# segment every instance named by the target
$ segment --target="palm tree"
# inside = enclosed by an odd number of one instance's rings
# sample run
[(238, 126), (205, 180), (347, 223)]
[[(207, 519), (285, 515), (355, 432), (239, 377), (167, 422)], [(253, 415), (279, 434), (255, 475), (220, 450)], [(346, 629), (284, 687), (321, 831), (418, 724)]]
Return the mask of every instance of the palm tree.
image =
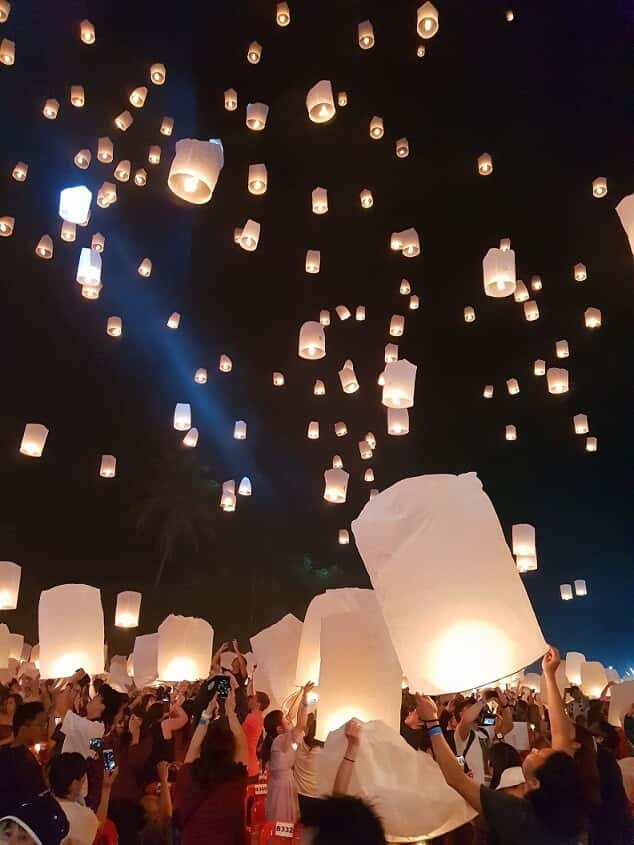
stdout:
[(194, 552), (198, 551), (201, 541), (211, 539), (214, 535), (213, 523), (218, 510), (217, 492), (219, 486), (217, 482), (208, 477), (208, 468), (197, 465), (193, 451), (169, 453), (156, 468), (155, 472), (141, 488), (139, 499), (133, 508), (137, 534), (153, 535), (160, 560), (154, 583), (155, 588), (159, 585), (165, 566), (179, 543), (187, 544)]

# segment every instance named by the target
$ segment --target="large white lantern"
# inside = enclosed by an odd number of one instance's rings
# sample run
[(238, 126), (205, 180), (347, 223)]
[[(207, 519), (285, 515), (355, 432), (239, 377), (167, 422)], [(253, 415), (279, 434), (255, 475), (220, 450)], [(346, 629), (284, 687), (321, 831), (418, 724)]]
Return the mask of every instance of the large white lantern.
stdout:
[(407, 408), (396, 408), (388, 407), (387, 412), (387, 431), (388, 435), (397, 436), (405, 435), (409, 433), (409, 413)]
[(568, 652), (565, 659), (566, 675), (570, 684), (574, 686), (580, 686), (581, 682), (581, 669), (582, 665), (585, 661), (585, 657), (582, 653), (572, 652)]
[(600, 662), (594, 661), (586, 661), (581, 664), (581, 691), (588, 697), (592, 699), (598, 699), (607, 684), (607, 679), (604, 666)]
[(569, 386), (568, 372), (566, 369), (558, 368), (548, 368), (546, 375), (548, 387), (548, 393), (557, 395), (568, 392)]
[(627, 235), (632, 253), (634, 254), (634, 193), (626, 196), (617, 204), (616, 209), (618, 215), (621, 223)]
[(634, 681), (630, 680), (617, 683), (610, 688), (610, 699), (608, 721), (616, 727), (622, 727), (624, 718), (629, 712), (634, 701)]
[(419, 36), (424, 39), (432, 38), (437, 32), (439, 27), (439, 17), (437, 8), (428, 0), (417, 9), (417, 31)]
[(104, 622), (100, 591), (94, 587), (81, 584), (64, 584), (41, 592), (39, 603), (38, 619), (40, 654), (40, 671), (42, 678), (49, 679), (70, 677), (80, 667), (89, 675), (100, 674), (104, 669)]
[(317, 123), (323, 123), (329, 121), (335, 114), (335, 106), (332, 85), (329, 80), (321, 80), (314, 85), (308, 92), (306, 99), (306, 107), (311, 121)]
[(338, 504), (345, 503), (346, 499), (349, 475), (344, 469), (329, 469), (324, 472), (325, 489), (324, 487), (324, 499), (329, 502)]
[(344, 364), (343, 368), (338, 372), (343, 392), (349, 394), (359, 391), (359, 384), (355, 373), (353, 364), (351, 360), (347, 359)]
[(258, 102), (247, 104), (246, 117), (246, 124), (248, 128), (254, 131), (262, 131), (265, 127), (269, 111), (269, 106), (263, 103)]
[(139, 619), (142, 596), (141, 592), (131, 591), (122, 591), (117, 596), (115, 615), (115, 627), (128, 629), (137, 627), (139, 624)]
[(173, 428), (180, 431), (188, 431), (191, 427), (191, 408), (189, 403), (177, 403), (175, 407), (173, 419)]
[(224, 154), (222, 142), (218, 139), (211, 139), (207, 141), (192, 139), (177, 140), (175, 155), (170, 168), (168, 183), (170, 190), (180, 198), (192, 204), (203, 204), (210, 201), (224, 164)]
[[(529, 600), (512, 559), (494, 509), (475, 473), (460, 475), (432, 475), (406, 479), (385, 490), (368, 503), (352, 526), (355, 539), (371, 580), (403, 670), (412, 689), (436, 695), (484, 686), (535, 661), (547, 648)], [(468, 578), (472, 588), (460, 598), (453, 587), (453, 581), (437, 577), (441, 570)], [(508, 630), (516, 632), (510, 639)]]
[(249, 193), (256, 195), (261, 195), (266, 193), (268, 185), (268, 177), (266, 165), (262, 163), (249, 165), (247, 184)]
[(140, 689), (155, 682), (158, 676), (158, 633), (138, 636), (135, 639), (132, 657), (132, 665), (131, 670), (135, 681), (135, 685)]
[(0, 610), (15, 610), (17, 607), (21, 575), (21, 566), (11, 561), (0, 561)]
[(405, 359), (385, 364), (384, 381), (382, 397), (382, 404), (389, 408), (409, 408), (414, 406), (414, 400), (417, 366)]
[(326, 354), (324, 328), (320, 322), (312, 321), (307, 321), (300, 327), (298, 350), (299, 357), (310, 360), (316, 360), (324, 358)]
[(41, 424), (37, 423), (27, 423), (25, 427), (20, 447), (20, 453), (27, 456), (38, 458), (42, 455), (48, 434), (48, 428)]
[(286, 614), (282, 619), (251, 637), (250, 641), (257, 669), (256, 676), (256, 688), (265, 692), (270, 696), (272, 708), (281, 708), (294, 690), (299, 646), (302, 632), (303, 623), (291, 614)]
[(242, 249), (246, 251), (255, 251), (258, 245), (260, 234), (260, 223), (250, 219), (248, 219), (241, 231), (239, 242)]
[(92, 193), (86, 186), (75, 186), (75, 187), (63, 189), (60, 194), (58, 214), (63, 220), (80, 225), (86, 225), (90, 217), (90, 210), (92, 199)]
[(515, 254), (513, 249), (503, 250), (496, 248), (490, 248), (483, 259), (483, 272), (485, 293), (489, 296), (497, 298), (509, 296), (514, 293), (516, 285)]
[(193, 681), (208, 677), (212, 655), (214, 633), (210, 624), (205, 620), (199, 618), (178, 616), (170, 614), (161, 624), (158, 629), (158, 675), (160, 679), (168, 682)]

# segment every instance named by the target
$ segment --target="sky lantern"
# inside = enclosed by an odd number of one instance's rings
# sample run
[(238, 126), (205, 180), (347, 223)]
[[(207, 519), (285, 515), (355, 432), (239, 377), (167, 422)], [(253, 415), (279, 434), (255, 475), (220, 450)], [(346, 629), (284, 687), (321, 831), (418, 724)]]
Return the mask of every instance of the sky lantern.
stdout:
[(305, 264), (305, 272), (312, 274), (317, 274), (320, 270), (320, 250), (313, 250), (309, 249), (306, 253)]
[(509, 296), (514, 293), (516, 285), (515, 254), (513, 249), (503, 250), (496, 248), (489, 248), (483, 260), (484, 287), (486, 295), (497, 298)]
[(90, 164), (92, 156), (90, 150), (85, 148), (77, 152), (73, 160), (75, 165), (80, 169), (87, 169)]
[(362, 207), (366, 209), (372, 207), (373, 203), (373, 197), (372, 192), (368, 189), (363, 189), (360, 193), (360, 202)]
[(572, 587), (570, 584), (560, 584), (560, 593), (561, 599), (565, 601), (572, 600), (573, 596)]
[(198, 384), (203, 384), (207, 383), (208, 376), (206, 368), (197, 368), (194, 374), (194, 382)]
[(623, 228), (628, 238), (631, 251), (634, 253), (634, 194), (630, 194), (621, 199), (617, 205), (616, 210)]
[(381, 117), (374, 115), (371, 120), (369, 126), (370, 137), (375, 140), (381, 139), (384, 134), (384, 127), (383, 120)]
[(581, 666), (585, 661), (585, 657), (583, 654), (575, 652), (567, 652), (565, 659), (565, 665), (566, 675), (570, 685), (576, 686), (580, 686), (581, 682)]
[(232, 370), (232, 362), (230, 357), (225, 354), (221, 354), (219, 362), (219, 370), (222, 372), (227, 373)]
[[(488, 685), (492, 679), (505, 677), (538, 659), (547, 648), (526, 591), (517, 575), (495, 511), (475, 472), (458, 475), (425, 475), (400, 481), (371, 500), (352, 524), (355, 541), (369, 575), (398, 658), (412, 689), (438, 695)], [(482, 585), (457, 614), (455, 590), (451, 582), (438, 577), (438, 572), (461, 570), (471, 583)], [(504, 633), (512, 629), (516, 633), (511, 638)], [(424, 601), (425, 613), (419, 611)]]
[(125, 182), (129, 181), (131, 166), (130, 160), (121, 160), (117, 165), (114, 172), (114, 176), (118, 181)]
[(514, 378), (511, 378), (506, 381), (506, 385), (509, 395), (515, 395), (519, 394), (520, 390), (518, 380)]
[(514, 555), (536, 555), (535, 530), (534, 525), (526, 524), (514, 524), (512, 527), (512, 550)]
[(343, 107), (347, 106), (348, 102), (348, 96), (346, 91), (338, 92), (337, 99), (337, 104), (339, 107)]
[(248, 128), (254, 131), (262, 131), (265, 127), (269, 111), (269, 106), (263, 103), (251, 103), (247, 104), (246, 117), (246, 124)]
[(285, 382), (285, 378), (282, 372), (273, 372), (273, 386), (278, 387), (284, 386)]
[(346, 425), (344, 421), (340, 421), (335, 423), (334, 428), (335, 433), (337, 437), (342, 437), (348, 435), (348, 430)]
[(127, 629), (134, 628), (139, 625), (139, 619), (142, 596), (141, 592), (129, 591), (124, 591), (117, 594), (115, 617), (115, 626), (120, 628)]
[(608, 192), (607, 183), (606, 177), (598, 177), (593, 180), (592, 185), (592, 191), (593, 197), (598, 198), (602, 198), (606, 196)]
[(531, 571), (536, 571), (538, 567), (536, 555), (532, 554), (528, 555), (518, 555), (516, 558), (516, 565), (518, 572), (522, 574)]
[(258, 687), (269, 695), (273, 707), (281, 707), (294, 690), (297, 664), (297, 659), (303, 624), (293, 614), (288, 614), (274, 624), (254, 635), (250, 640), (255, 662), (257, 665)]
[(53, 256), (54, 248), (52, 239), (49, 235), (45, 234), (39, 240), (35, 250), (37, 256), (44, 259), (51, 259)]
[(338, 534), (338, 545), (345, 545), (349, 544), (349, 533), (347, 529), (339, 529)]
[(261, 57), (262, 53), (262, 46), (256, 41), (250, 42), (247, 52), (247, 58), (250, 64), (256, 64), (260, 62)]
[(325, 309), (320, 311), (319, 317), (319, 321), (322, 326), (326, 327), (330, 325), (330, 312)]
[(89, 19), (83, 19), (80, 24), (80, 38), (83, 43), (87, 45), (91, 45), (95, 43), (96, 37), (94, 24)]
[(234, 430), (233, 435), (234, 439), (239, 440), (245, 440), (247, 436), (247, 424), (244, 420), (239, 420), (234, 423)]
[(530, 282), (531, 288), (534, 292), (538, 292), (542, 290), (542, 281), (540, 275), (532, 275)]
[(113, 337), (117, 337), (121, 336), (122, 332), (122, 321), (121, 317), (117, 316), (111, 316), (107, 318), (107, 323), (106, 330), (108, 335)]
[(247, 496), (252, 496), (252, 486), (251, 482), (249, 478), (245, 476), (241, 480), (239, 484), (238, 491), (238, 495)]
[(67, 221), (63, 221), (60, 232), (60, 236), (63, 241), (68, 242), (74, 242), (76, 239), (76, 224)]
[(409, 295), (411, 292), (411, 284), (407, 279), (403, 278), (400, 283), (399, 289), (399, 293), (403, 295)]
[(548, 392), (552, 394), (562, 394), (568, 392), (569, 386), (569, 381), (568, 370), (561, 368), (548, 368), (546, 375), (548, 387)]
[(421, 44), (418, 44), (417, 47), (416, 52), (417, 58), (422, 58), (424, 57), (426, 53), (426, 49), (425, 45)]
[(474, 322), (476, 318), (475, 310), (472, 306), (468, 306), (464, 308), (464, 319), (466, 323), (470, 323)]
[(314, 85), (308, 92), (306, 99), (306, 106), (310, 120), (316, 123), (324, 123), (332, 119), (335, 114), (335, 108), (333, 91), (331, 82), (328, 80), (321, 80)]
[(134, 185), (142, 187), (147, 184), (147, 172), (142, 168), (135, 171), (134, 178)]
[(374, 45), (375, 41), (373, 25), (368, 19), (358, 24), (358, 43), (361, 48), (365, 50), (371, 49)]
[(83, 298), (90, 300), (95, 300), (99, 299), (100, 295), (103, 286), (100, 282), (97, 286), (81, 285), (81, 294)]
[(0, 42), (0, 60), (4, 65), (9, 66), (13, 65), (15, 62), (15, 42), (9, 39), (5, 38)]
[(173, 428), (180, 431), (186, 431), (191, 428), (191, 408), (189, 403), (177, 403), (175, 407), (173, 419)]
[(385, 363), (390, 363), (398, 360), (398, 355), (399, 349), (397, 344), (392, 343), (388, 343), (385, 347), (384, 354), (384, 359)]
[(577, 597), (583, 597), (587, 596), (587, 588), (586, 581), (582, 579), (574, 580), (575, 593)]
[(246, 251), (256, 251), (259, 241), (261, 224), (251, 219), (248, 219), (243, 228), (240, 237), (240, 247)]
[(358, 305), (355, 310), (355, 319), (357, 322), (361, 322), (365, 321), (366, 317), (366, 308), (362, 305)]
[(410, 258), (417, 257), (420, 253), (420, 241), (419, 236), (415, 228), (410, 228), (400, 233), (402, 245), (401, 250), (402, 253), (405, 257)]
[(171, 136), (173, 132), (174, 124), (174, 118), (165, 115), (162, 119), (159, 130), (162, 135), (167, 136)]
[(488, 176), (493, 172), (493, 164), (491, 155), (487, 153), (483, 153), (478, 157), (477, 162), (478, 173), (481, 175)]
[(310, 360), (317, 360), (325, 357), (326, 353), (325, 338), (325, 334), (324, 329), (321, 323), (314, 321), (307, 321), (300, 327), (298, 350), (299, 357)]
[(141, 108), (145, 103), (147, 97), (148, 91), (147, 87), (143, 86), (139, 86), (132, 90), (129, 96), (129, 103), (136, 108)]
[(584, 263), (578, 263), (574, 265), (573, 270), (574, 279), (579, 282), (587, 280), (587, 269)]
[(125, 110), (116, 116), (114, 120), (115, 124), (120, 130), (124, 132), (128, 130), (132, 124), (134, 119), (132, 115), (128, 110)]
[(199, 437), (199, 433), (197, 428), (193, 427), (187, 433), (183, 439), (183, 445), (189, 448), (195, 448), (197, 445)]
[(439, 17), (437, 8), (428, 0), (417, 9), (417, 32), (420, 37), (424, 39), (429, 39), (436, 35), (439, 27)]
[(212, 657), (214, 630), (207, 621), (199, 618), (170, 615), (161, 624), (158, 629), (158, 675), (161, 680), (169, 682), (194, 681), (208, 677)]
[(196, 204), (203, 204), (209, 202), (212, 196), (224, 164), (224, 152), (222, 142), (218, 139), (212, 139), (205, 141), (187, 138), (177, 141), (175, 155), (171, 165), (168, 180), (168, 186), (175, 195), (189, 203)]
[(102, 259), (100, 254), (97, 250), (89, 248), (82, 248), (80, 254), (76, 276), (76, 280), (79, 284), (89, 286), (98, 286), (101, 282)]
[(313, 213), (318, 214), (325, 214), (328, 210), (328, 198), (327, 189), (319, 187), (316, 187), (312, 192), (311, 196), (312, 208)]
[(536, 359), (534, 363), (534, 376), (544, 376), (546, 373), (546, 362), (542, 359)]
[(261, 195), (267, 192), (268, 175), (266, 165), (262, 163), (249, 165), (248, 176), (248, 192), (254, 195)]
[(513, 10), (509, 9), (505, 11), (505, 20), (508, 22), (512, 22), (514, 19), (514, 14)]
[(517, 429), (515, 425), (511, 424), (507, 424), (505, 427), (505, 437), (506, 441), (517, 441)]
[(343, 368), (339, 372), (339, 376), (342, 388), (345, 394), (349, 394), (356, 393), (359, 389), (359, 384), (355, 373), (353, 364), (351, 360), (347, 359), (344, 364)]
[(228, 512), (235, 512), (237, 503), (235, 491), (235, 483), (232, 479), (227, 481), (223, 482), (221, 494), (220, 506), (223, 511)]
[(232, 88), (230, 88), (224, 91), (224, 106), (227, 111), (236, 111), (238, 104), (238, 96), (236, 90)]
[(21, 566), (11, 561), (0, 561), (0, 610), (14, 610), (17, 608), (21, 575)]
[(319, 439), (320, 434), (319, 429), (319, 421), (312, 421), (308, 423), (307, 434), (307, 438), (314, 440)]
[(0, 23), (4, 23), (8, 18), (10, 14), (11, 8), (11, 3), (7, 0), (0, 0)]
[(369, 483), (374, 482), (375, 478), (374, 474), (374, 470), (371, 468), (367, 468), (364, 473), (364, 481)]
[(150, 145), (148, 152), (148, 162), (153, 165), (159, 165), (161, 158), (161, 147), (158, 145)]
[(97, 232), (92, 235), (91, 242), (91, 248), (101, 254), (105, 248), (105, 237), (101, 232)]
[[(91, 675), (103, 673), (104, 666), (104, 622), (100, 591), (94, 587), (81, 584), (63, 584), (44, 591), (39, 595), (38, 622), (40, 653), (40, 674), (43, 679), (53, 679), (69, 677), (79, 668)], [(61, 620), (72, 620), (72, 624), (61, 624)]]
[(150, 78), (152, 83), (156, 85), (163, 85), (166, 80), (166, 68), (164, 64), (160, 63), (153, 63), (150, 68)]
[(141, 262), (138, 267), (137, 271), (139, 275), (146, 278), (150, 276), (152, 271), (152, 260), (146, 257)]
[(179, 312), (172, 312), (169, 317), (166, 324), (169, 329), (175, 330), (179, 328), (181, 316)]
[(324, 499), (329, 502), (338, 504), (345, 503), (346, 499), (349, 475), (345, 470), (332, 468), (324, 471), (324, 479), (325, 483), (324, 494)]
[(523, 306), (525, 319), (530, 322), (535, 321), (539, 319), (540, 315), (539, 309), (537, 304), (533, 299), (528, 301), (524, 302)]
[(516, 280), (516, 288), (514, 294), (514, 298), (515, 302), (520, 303), (528, 301), (530, 297), (528, 290), (526, 286), (522, 280)]
[(370, 460), (373, 456), (373, 452), (372, 448), (368, 442), (364, 438), (364, 440), (358, 442), (358, 447), (360, 456), (362, 460)]
[(402, 359), (395, 362), (386, 363), (384, 372), (385, 378), (382, 396), (382, 404), (389, 408), (413, 408), (417, 367), (406, 359)]
[(511, 242), (510, 238), (501, 238), (499, 242), (499, 249), (502, 251), (507, 251), (511, 249)]
[(592, 699), (599, 699), (603, 690), (607, 684), (607, 678), (604, 666), (600, 662), (594, 661), (584, 661), (581, 665), (581, 689), (584, 695)]
[(326, 394), (325, 383), (321, 380), (317, 379), (314, 384), (313, 393), (316, 396), (322, 396)]
[(82, 108), (85, 103), (85, 93), (83, 85), (72, 85), (70, 89), (70, 101), (73, 106), (77, 108)]
[(133, 653), (131, 656), (131, 673), (134, 677), (135, 685), (138, 684), (140, 688), (152, 684), (157, 680), (158, 674), (157, 669), (158, 647), (158, 633), (136, 636), (134, 643)]
[(103, 478), (114, 478), (116, 474), (116, 456), (103, 454), (101, 458), (99, 475)]
[(276, 21), (277, 25), (281, 27), (285, 27), (289, 25), (290, 21), (290, 13), (289, 6), (287, 2), (278, 2), (276, 5)]
[(84, 226), (89, 221), (92, 198), (92, 193), (86, 186), (74, 186), (76, 187), (66, 188), (61, 191), (59, 200), (58, 213), (61, 218), (66, 221)]
[(598, 452), (598, 440), (596, 436), (590, 436), (586, 438), (585, 452)]
[(395, 150), (397, 158), (405, 158), (409, 156), (409, 143), (407, 138), (404, 137), (397, 140), (395, 144)]
[(102, 163), (112, 163), (114, 156), (114, 150), (113, 143), (109, 137), (105, 136), (98, 139), (97, 150), (97, 158)]
[(334, 309), (337, 315), (341, 321), (345, 321), (351, 317), (351, 313), (348, 308), (344, 305), (339, 305)]
[(107, 181), (104, 181), (97, 194), (97, 204), (102, 208), (106, 208), (117, 201), (117, 188), (115, 184)]
[(58, 114), (60, 105), (58, 100), (54, 98), (50, 98), (45, 101), (43, 108), (43, 115), (46, 119), (51, 120), (55, 120)]
[(343, 462), (341, 456), (340, 456), (336, 454), (333, 457), (332, 464), (332, 468), (335, 469), (342, 469), (343, 467)]
[(418, 295), (411, 295), (409, 302), (409, 310), (418, 310), (420, 306), (420, 301)]
[(397, 436), (405, 435), (409, 433), (409, 414), (407, 408), (396, 408), (388, 407), (387, 412), (387, 431), (388, 435)]
[(556, 357), (560, 359), (569, 357), (569, 346), (567, 340), (558, 340), (555, 345)]
[(403, 335), (404, 331), (405, 320), (404, 316), (400, 315), (393, 315), (390, 321), (389, 330), (389, 334), (392, 336), (399, 337)]
[(494, 392), (494, 386), (492, 385), (485, 385), (483, 391), (483, 396), (485, 399), (489, 399), (493, 398)]
[(584, 320), (586, 328), (596, 328), (601, 326), (602, 321), (602, 317), (600, 309), (594, 307), (590, 307), (585, 310), (584, 315)]

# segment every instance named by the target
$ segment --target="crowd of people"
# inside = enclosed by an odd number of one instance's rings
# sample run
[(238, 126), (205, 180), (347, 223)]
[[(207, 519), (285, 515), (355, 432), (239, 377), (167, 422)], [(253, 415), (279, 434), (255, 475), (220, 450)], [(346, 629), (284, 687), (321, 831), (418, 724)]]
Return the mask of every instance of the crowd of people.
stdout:
[[(353, 719), (345, 725), (346, 746), (328, 795), (318, 785), (318, 768), (323, 745), (315, 736), (317, 698), (310, 683), (296, 693), (284, 711), (270, 708), (269, 696), (256, 689), (257, 673), (251, 675), (235, 641), (231, 670), (221, 668), (221, 656), (230, 646), (226, 642), (216, 654), (207, 680), (123, 692), (80, 669), (71, 678), (35, 683), (32, 679), (16, 678), (0, 690), (0, 843), (48, 845), (172, 845), (235, 845), (258, 841), (258, 830), (251, 813), (257, 796), (262, 796), (262, 822), (284, 822), (316, 845), (383, 844), (387, 838), (370, 796), (350, 796), (350, 786), (363, 736), (363, 724)], [(433, 756), (447, 783), (478, 813), (474, 820), (438, 841), (446, 845), (633, 845), (634, 704), (620, 730), (607, 723), (606, 700), (587, 701), (576, 687), (561, 693), (555, 677), (560, 655), (551, 647), (543, 659), (542, 694), (521, 686), (482, 690), (476, 695), (432, 698), (403, 691), (401, 736), (416, 752)]]

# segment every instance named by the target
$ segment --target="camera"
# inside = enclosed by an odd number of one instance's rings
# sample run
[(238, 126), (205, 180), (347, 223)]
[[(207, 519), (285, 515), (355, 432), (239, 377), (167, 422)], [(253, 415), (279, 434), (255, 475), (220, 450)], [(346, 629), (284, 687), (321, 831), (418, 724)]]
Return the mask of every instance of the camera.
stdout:
[(97, 753), (101, 753), (103, 749), (103, 739), (95, 737), (90, 739), (89, 743), (89, 747), (91, 751), (93, 751)]

